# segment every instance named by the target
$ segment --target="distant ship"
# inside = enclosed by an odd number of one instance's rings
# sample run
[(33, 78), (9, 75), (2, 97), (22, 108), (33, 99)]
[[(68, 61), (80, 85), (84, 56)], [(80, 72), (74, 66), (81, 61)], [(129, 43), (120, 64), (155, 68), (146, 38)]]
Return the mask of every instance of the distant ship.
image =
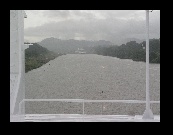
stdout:
[(83, 48), (78, 48), (77, 52), (76, 50), (75, 53), (80, 54), (86, 54), (86, 53)]

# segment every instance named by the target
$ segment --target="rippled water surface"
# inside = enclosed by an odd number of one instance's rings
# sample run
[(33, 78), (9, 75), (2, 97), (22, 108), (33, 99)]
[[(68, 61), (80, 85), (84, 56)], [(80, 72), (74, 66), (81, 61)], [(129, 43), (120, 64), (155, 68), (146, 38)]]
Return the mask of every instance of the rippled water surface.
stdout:
[[(145, 100), (145, 70), (146, 70), (144, 62), (135, 62), (131, 60), (119, 59), (114, 57), (104, 56), (92, 54), (67, 54), (59, 57), (51, 61), (39, 68), (26, 73), (26, 83), (25, 81), (26, 89), (26, 98), (40, 99), (44, 98), (69, 99), (91, 99), (95, 100), (100, 99), (113, 100)], [(137, 114), (142, 114), (145, 109), (145, 104), (134, 104), (112, 103), (86, 103), (85, 108), (85, 113), (90, 114), (128, 114), (132, 115)], [(26, 102), (26, 113), (82, 113), (82, 104), (78, 103), (51, 102)], [(160, 64), (150, 64), (150, 94), (151, 100), (160, 100)], [(152, 104), (153, 113), (160, 114), (160, 104)], [(102, 106), (103, 106), (103, 110), (101, 111)]]

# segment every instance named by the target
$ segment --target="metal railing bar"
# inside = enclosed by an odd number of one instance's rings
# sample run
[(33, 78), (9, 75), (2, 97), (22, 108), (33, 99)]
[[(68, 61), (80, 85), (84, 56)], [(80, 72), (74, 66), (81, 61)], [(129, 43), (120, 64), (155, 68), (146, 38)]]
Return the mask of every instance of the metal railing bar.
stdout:
[[(19, 104), (19, 113), (21, 113), (21, 106), (23, 102), (28, 101), (34, 102), (37, 101), (49, 101), (47, 102), (52, 101), (71, 102), (79, 102), (83, 104), (82, 107), (83, 107), (83, 111), (82, 112), (84, 116), (85, 113), (85, 108), (84, 104), (87, 103), (102, 103), (100, 102), (104, 103), (102, 102), (106, 103), (104, 102), (111, 103), (146, 103), (146, 101), (140, 100), (94, 100), (78, 99), (23, 99)], [(150, 101), (150, 103), (160, 103), (160, 101)]]
[(23, 101), (58, 101), (71, 102), (83, 102), (84, 99), (23, 99)]
[[(32, 102), (37, 101), (57, 101), (72, 102), (83, 102), (81, 103), (85, 102), (85, 103), (87, 102), (90, 103), (88, 102), (95, 103), (93, 102), (98, 103), (105, 102), (109, 102), (114, 103), (112, 102), (123, 103), (146, 103), (146, 101), (144, 100), (92, 100), (78, 99), (23, 99), (23, 101), (34, 101)], [(160, 103), (160, 101), (150, 101), (150, 103)]]

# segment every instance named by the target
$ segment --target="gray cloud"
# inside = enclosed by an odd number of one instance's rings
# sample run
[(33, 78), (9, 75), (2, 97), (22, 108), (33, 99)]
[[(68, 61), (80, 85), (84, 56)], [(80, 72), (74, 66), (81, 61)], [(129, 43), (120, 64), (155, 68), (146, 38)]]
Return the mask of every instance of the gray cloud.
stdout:
[[(69, 18), (64, 20), (56, 22), (57, 21), (47, 23), (41, 26), (29, 28), (25, 29), (25, 38), (28, 39), (32, 39), (32, 37), (38, 37), (38, 40), (50, 37), (52, 37), (64, 39), (75, 39), (96, 40), (108, 40), (114, 43), (118, 44), (122, 42), (125, 38), (134, 38), (145, 39), (145, 20), (141, 19), (140, 16), (144, 15), (145, 18), (145, 11), (142, 15), (138, 12), (130, 11), (113, 11), (94, 11), (90, 12), (84, 11), (44, 11), (44, 15), (50, 17), (60, 17)], [(151, 24), (150, 32), (150, 37), (153, 38), (159, 38), (160, 36), (160, 17), (158, 17), (158, 13), (156, 10), (157, 17), (153, 16), (153, 17), (150, 22)], [(80, 18), (76, 20), (77, 19), (70, 17), (73, 15), (74, 15)], [(98, 18), (99, 14), (102, 15), (103, 19)], [(129, 17), (131, 19), (125, 19)], [(93, 14), (95, 13), (93, 12), (98, 13), (98, 14)], [(137, 19), (135, 16), (138, 15)]]
[(70, 16), (70, 11), (68, 10), (46, 10), (44, 11), (43, 12), (44, 16), (51, 18), (54, 17), (52, 18), (57, 18), (61, 17), (62, 18), (66, 18)]

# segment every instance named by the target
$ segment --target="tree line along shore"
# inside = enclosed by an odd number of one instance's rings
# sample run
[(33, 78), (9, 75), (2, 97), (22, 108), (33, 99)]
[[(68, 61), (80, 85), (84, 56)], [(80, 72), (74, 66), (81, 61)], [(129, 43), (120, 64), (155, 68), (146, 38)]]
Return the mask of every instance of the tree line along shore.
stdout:
[[(138, 43), (135, 41), (131, 41), (124, 44), (123, 44), (120, 46), (109, 46), (107, 47), (103, 46), (99, 46), (95, 47), (95, 53), (99, 55), (108, 56), (116, 57), (122, 59), (132, 59), (134, 61), (141, 61), (145, 62), (146, 60), (146, 41), (140, 42), (142, 43)], [(160, 39), (151, 39), (149, 42), (149, 59), (150, 63), (160, 63)]]

